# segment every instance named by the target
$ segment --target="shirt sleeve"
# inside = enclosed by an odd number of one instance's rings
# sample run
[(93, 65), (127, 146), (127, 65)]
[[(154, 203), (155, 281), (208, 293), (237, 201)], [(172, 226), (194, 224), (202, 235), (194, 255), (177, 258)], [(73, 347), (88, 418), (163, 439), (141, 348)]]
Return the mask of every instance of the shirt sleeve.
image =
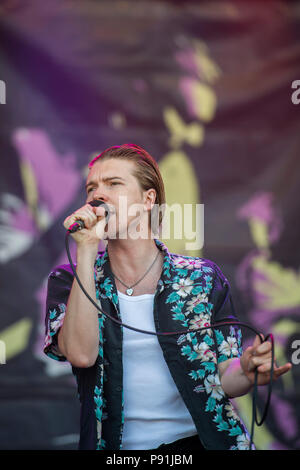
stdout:
[(44, 353), (53, 359), (60, 361), (67, 361), (66, 357), (59, 351), (58, 344), (58, 334), (64, 320), (68, 298), (70, 293), (73, 281), (73, 274), (70, 267), (67, 265), (63, 265), (51, 272), (48, 278), (48, 283), (46, 305), (45, 332)]
[[(228, 322), (239, 321), (236, 314), (232, 297), (231, 288), (229, 282), (222, 272), (219, 267), (215, 263), (215, 274), (210, 302), (213, 304), (212, 324), (216, 324), (223, 321)], [(216, 347), (217, 359), (219, 363), (232, 358), (242, 356), (242, 337), (241, 330), (238, 326), (230, 325), (221, 325), (213, 330)]]

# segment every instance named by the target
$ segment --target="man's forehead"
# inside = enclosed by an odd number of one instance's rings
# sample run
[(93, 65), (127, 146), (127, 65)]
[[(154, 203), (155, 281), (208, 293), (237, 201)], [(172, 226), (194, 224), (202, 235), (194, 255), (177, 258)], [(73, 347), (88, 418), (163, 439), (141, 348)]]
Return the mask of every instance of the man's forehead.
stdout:
[(123, 180), (127, 173), (128, 175), (132, 174), (134, 162), (126, 160), (116, 159), (109, 159), (102, 161), (96, 161), (90, 170), (87, 178), (87, 182), (95, 177), (102, 179), (112, 178), (115, 177), (119, 177)]

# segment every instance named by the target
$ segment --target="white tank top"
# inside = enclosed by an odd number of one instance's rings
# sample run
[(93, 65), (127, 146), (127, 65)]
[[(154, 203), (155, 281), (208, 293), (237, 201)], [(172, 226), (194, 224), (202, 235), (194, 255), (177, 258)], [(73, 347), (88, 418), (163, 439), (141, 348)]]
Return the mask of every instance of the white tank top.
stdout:
[[(158, 447), (161, 443), (169, 443), (178, 439), (198, 434), (189, 412), (182, 399), (174, 382), (164, 358), (160, 345), (156, 336), (136, 332), (123, 327), (123, 378), (124, 410), (125, 418), (122, 443), (122, 450), (144, 450)], [(153, 306), (154, 294), (147, 294), (130, 297), (118, 291), (120, 310), (122, 322), (134, 327), (149, 331), (155, 331), (153, 312)]]

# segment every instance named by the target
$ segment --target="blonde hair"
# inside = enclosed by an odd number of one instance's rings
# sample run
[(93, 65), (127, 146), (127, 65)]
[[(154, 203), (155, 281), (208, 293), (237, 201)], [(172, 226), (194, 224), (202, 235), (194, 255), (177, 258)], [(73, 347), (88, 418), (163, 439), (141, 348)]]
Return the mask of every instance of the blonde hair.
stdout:
[[(158, 166), (155, 160), (148, 152), (138, 145), (130, 143), (127, 143), (122, 145), (110, 147), (105, 150), (93, 159), (89, 164), (89, 169), (99, 160), (113, 159), (113, 158), (122, 160), (133, 161), (135, 164), (135, 169), (133, 173), (139, 183), (142, 190), (146, 191), (153, 188), (156, 192), (156, 197), (155, 201), (156, 209), (161, 207), (164, 208), (165, 202), (165, 192), (163, 180)], [(159, 211), (159, 225), (161, 224), (163, 216), (162, 211)]]

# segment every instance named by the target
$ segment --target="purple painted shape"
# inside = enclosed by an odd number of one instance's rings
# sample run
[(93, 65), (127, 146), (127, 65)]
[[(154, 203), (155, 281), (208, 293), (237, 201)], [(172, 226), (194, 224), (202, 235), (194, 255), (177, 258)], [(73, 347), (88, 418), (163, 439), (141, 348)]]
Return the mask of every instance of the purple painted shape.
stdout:
[(269, 333), (273, 325), (279, 320), (283, 318), (288, 318), (295, 319), (295, 321), (299, 321), (299, 307), (296, 307), (292, 309), (285, 308), (287, 309), (281, 309), (276, 311), (259, 309), (255, 308), (248, 312), (249, 317), (252, 323), (258, 327)]
[[(277, 321), (283, 318), (299, 317), (299, 311), (300, 305), (293, 308), (282, 308), (274, 309), (264, 307), (264, 301), (271, 295), (268, 291), (268, 281), (271, 286), (271, 279), (267, 278), (267, 274), (255, 268), (255, 259), (261, 259), (267, 264), (272, 262), (272, 258), (271, 251), (258, 248), (248, 254), (240, 264), (237, 269), (236, 274), (236, 282), (239, 288), (253, 305), (253, 309), (248, 312), (248, 317), (251, 323), (259, 330), (266, 334), (271, 332), (273, 327)], [(269, 193), (258, 193), (238, 211), (238, 217), (242, 219), (255, 219), (264, 222), (267, 226), (270, 245), (279, 238), (282, 227), (282, 221), (272, 207), (273, 201), (273, 196)], [(273, 391), (271, 406), (272, 415), (278, 429), (287, 440), (294, 440), (299, 433), (299, 424), (293, 401), (280, 397)], [(283, 334), (276, 334), (274, 338), (284, 349), (288, 340), (287, 336)], [(271, 449), (288, 449), (288, 447), (279, 442), (274, 440)], [(257, 283), (264, 280), (266, 288), (266, 293), (262, 293), (257, 290)], [(266, 397), (266, 389), (260, 387), (260, 393), (265, 403)]]
[(273, 323), (271, 319), (270, 320), (269, 312), (267, 312), (263, 310), (253, 309), (248, 312), (248, 315), (251, 320), (251, 323), (260, 331), (264, 332), (268, 331), (269, 333), (269, 329), (272, 323)]
[(259, 281), (263, 281), (267, 283), (270, 279), (262, 272), (257, 270), (253, 267), (255, 259), (264, 257), (262, 250), (260, 251), (256, 250), (249, 253), (240, 264), (237, 268), (236, 273), (236, 283), (239, 289), (243, 291), (249, 296), (249, 292), (254, 301), (256, 306), (259, 310), (264, 308), (264, 304), (269, 298), (268, 292), (264, 293), (254, 289)]
[(248, 314), (254, 325), (265, 331), (269, 331), (274, 323), (279, 319), (286, 316), (293, 317), (299, 316), (300, 305), (292, 308), (280, 308), (276, 309), (272, 308), (266, 308), (264, 302), (270, 298), (267, 289), (265, 294), (256, 289), (257, 282), (263, 280), (266, 284), (271, 282), (268, 278), (265, 273), (257, 270), (253, 267), (254, 258), (262, 258), (264, 255), (262, 251), (256, 250), (247, 255), (237, 268), (236, 275), (236, 283), (238, 287), (253, 304), (253, 309)]
[(199, 119), (199, 112), (197, 109), (193, 89), (195, 85), (195, 81), (203, 80), (205, 75), (201, 73), (200, 65), (200, 61), (197, 62), (197, 55), (194, 49), (190, 47), (188, 47), (183, 50), (176, 53), (175, 55), (175, 59), (177, 62), (188, 74), (179, 80), (179, 88), (184, 98), (186, 104), (187, 110), (191, 117)]
[(278, 240), (282, 229), (282, 222), (279, 216), (273, 207), (273, 194), (266, 192), (261, 192), (256, 194), (243, 206), (242, 206), (238, 212), (237, 217), (241, 219), (254, 219), (259, 220), (263, 222), (269, 226), (269, 232), (268, 234), (270, 242), (274, 242)]
[(175, 55), (175, 59), (178, 64), (186, 71), (197, 78), (202, 78), (204, 77), (199, 76), (201, 71), (199, 68), (200, 64), (196, 62), (198, 61), (196, 59), (196, 54), (193, 48), (189, 47), (177, 52)]
[(255, 218), (260, 220), (268, 224), (270, 224), (273, 220), (273, 214), (274, 212), (272, 207), (272, 203), (273, 195), (270, 193), (259, 193), (253, 196), (244, 206), (242, 206), (238, 212), (238, 217), (242, 219)]
[(196, 106), (196, 102), (194, 93), (193, 89), (195, 84), (195, 80), (189, 77), (185, 77), (179, 80), (179, 88), (184, 98), (187, 109), (188, 112), (191, 117), (199, 119), (200, 118), (198, 108), (198, 106)]
[(11, 219), (10, 224), (11, 228), (25, 232), (32, 235), (34, 237), (38, 236), (39, 231), (34, 220), (32, 215), (27, 206), (23, 206)]
[(35, 176), (38, 190), (39, 202), (39, 207), (45, 207), (52, 220), (54, 219), (71, 203), (75, 196), (82, 178), (80, 172), (76, 167), (76, 160), (73, 154), (60, 155), (56, 150), (50, 141), (48, 136), (43, 130), (37, 129), (17, 129), (13, 135), (12, 140), (18, 151), (20, 159), (30, 165)]
[[(38, 208), (44, 210), (49, 218), (48, 222), (48, 226), (61, 215), (62, 212), (71, 204), (78, 192), (78, 189), (82, 179), (81, 172), (76, 167), (76, 160), (73, 154), (60, 155), (53, 146), (48, 136), (43, 130), (37, 129), (17, 129), (12, 136), (12, 140), (18, 152), (20, 160), (30, 165), (35, 177), (38, 193)], [(44, 332), (45, 305), (47, 290), (47, 277), (42, 283), (40, 288), (35, 292), (35, 297), (40, 306), (40, 331), (37, 337), (34, 349), (36, 356), (43, 356)], [(23, 205), (16, 208), (11, 224), (16, 228), (33, 234), (38, 236), (39, 232), (36, 226), (34, 219), (27, 206)], [(60, 257), (54, 265), (55, 266), (69, 262), (68, 261), (64, 250)], [(76, 248), (72, 240), (69, 246), (74, 260), (75, 260)]]

